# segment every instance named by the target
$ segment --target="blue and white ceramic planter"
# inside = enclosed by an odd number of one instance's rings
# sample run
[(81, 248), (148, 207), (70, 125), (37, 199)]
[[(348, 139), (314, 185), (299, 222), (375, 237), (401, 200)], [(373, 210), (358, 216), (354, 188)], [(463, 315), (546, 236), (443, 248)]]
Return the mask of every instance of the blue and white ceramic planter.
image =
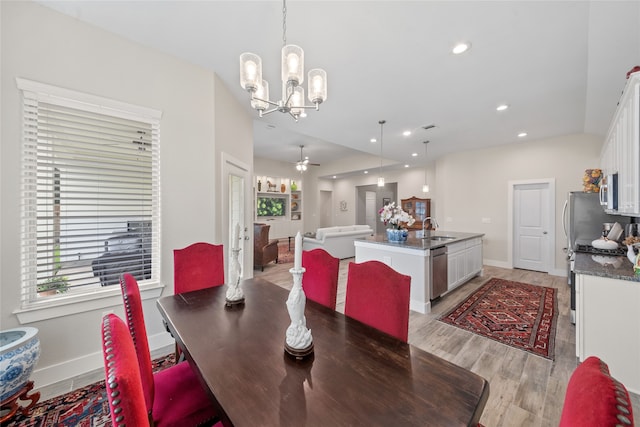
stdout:
[(388, 241), (393, 242), (403, 242), (407, 240), (408, 232), (406, 229), (387, 229), (386, 232)]
[(38, 329), (31, 327), (23, 327), (0, 331), (0, 401), (3, 401), (15, 394), (28, 382), (32, 372), (40, 356), (40, 344), (38, 336)]

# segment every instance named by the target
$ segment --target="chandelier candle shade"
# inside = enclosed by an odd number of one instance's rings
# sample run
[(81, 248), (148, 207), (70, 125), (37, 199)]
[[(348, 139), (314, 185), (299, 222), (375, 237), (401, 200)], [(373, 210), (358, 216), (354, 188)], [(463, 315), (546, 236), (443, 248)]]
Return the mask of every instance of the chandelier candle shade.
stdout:
[(314, 105), (305, 105), (304, 90), (301, 85), (304, 81), (304, 52), (302, 48), (296, 45), (286, 45), (286, 0), (283, 0), (283, 46), (281, 52), (282, 99), (274, 102), (269, 99), (269, 85), (262, 75), (262, 62), (261, 57), (253, 53), (245, 52), (240, 55), (240, 86), (251, 94), (251, 107), (258, 111), (260, 117), (275, 111), (290, 114), (296, 122), (306, 108), (313, 108), (319, 111), (319, 105), (327, 99), (327, 73), (321, 69), (311, 69), (308, 74), (308, 100)]

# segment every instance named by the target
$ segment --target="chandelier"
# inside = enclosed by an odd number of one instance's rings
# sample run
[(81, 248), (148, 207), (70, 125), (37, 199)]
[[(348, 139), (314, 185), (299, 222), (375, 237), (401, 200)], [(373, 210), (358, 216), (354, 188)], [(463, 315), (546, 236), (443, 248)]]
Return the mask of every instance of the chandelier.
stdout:
[(300, 86), (304, 80), (304, 53), (302, 48), (296, 45), (286, 45), (286, 0), (283, 0), (283, 44), (281, 55), (282, 99), (276, 102), (269, 100), (269, 86), (267, 81), (262, 79), (262, 62), (260, 56), (247, 52), (240, 54), (240, 86), (251, 94), (251, 107), (258, 111), (260, 117), (267, 114), (277, 111), (290, 114), (296, 122), (306, 108), (313, 108), (318, 111), (320, 104), (327, 99), (327, 76), (325, 71), (321, 69), (311, 69), (308, 74), (308, 99), (314, 105), (304, 105), (304, 89)]

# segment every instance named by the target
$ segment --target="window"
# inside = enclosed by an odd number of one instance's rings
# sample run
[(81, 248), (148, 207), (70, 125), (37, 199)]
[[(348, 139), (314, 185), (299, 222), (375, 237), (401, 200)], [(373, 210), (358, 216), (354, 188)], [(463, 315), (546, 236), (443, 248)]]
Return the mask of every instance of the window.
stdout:
[(18, 88), (22, 91), (23, 109), (22, 209), (21, 249), (22, 309), (45, 304), (79, 301), (111, 294), (122, 272), (131, 272), (142, 284), (159, 282), (159, 128), (160, 112), (18, 78)]

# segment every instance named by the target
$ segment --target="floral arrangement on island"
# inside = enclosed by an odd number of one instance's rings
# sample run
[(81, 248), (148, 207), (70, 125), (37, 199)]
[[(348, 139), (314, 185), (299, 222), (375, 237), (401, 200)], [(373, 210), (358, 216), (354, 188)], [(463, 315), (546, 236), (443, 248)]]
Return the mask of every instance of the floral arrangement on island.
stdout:
[(379, 211), (380, 219), (388, 228), (397, 229), (402, 229), (404, 223), (409, 227), (415, 223), (415, 219), (401, 208), (400, 206), (396, 206), (395, 201), (382, 207)]

